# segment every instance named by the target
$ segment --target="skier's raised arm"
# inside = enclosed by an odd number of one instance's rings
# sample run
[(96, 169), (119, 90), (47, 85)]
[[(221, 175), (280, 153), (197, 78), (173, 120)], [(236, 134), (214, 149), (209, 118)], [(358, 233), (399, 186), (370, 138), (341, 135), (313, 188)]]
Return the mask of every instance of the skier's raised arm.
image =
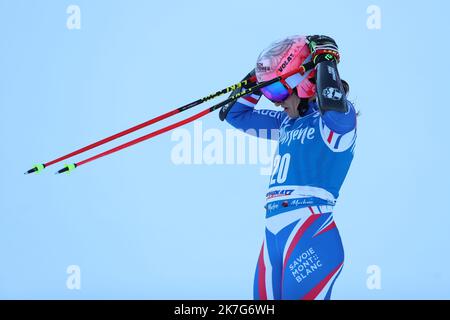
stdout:
[(330, 130), (340, 134), (344, 134), (353, 131), (356, 127), (356, 112), (352, 104), (346, 98), (349, 88), (348, 84), (340, 79), (339, 73), (337, 67), (340, 57), (338, 51), (338, 47), (335, 41), (331, 37), (320, 35), (315, 35), (306, 37), (312, 56), (313, 61), (316, 66), (316, 88), (317, 102), (324, 124)]
[[(269, 139), (278, 139), (278, 134), (273, 134), (280, 128), (282, 121), (286, 118), (286, 114), (281, 111), (277, 111), (266, 109), (255, 109), (255, 107), (262, 95), (261, 91), (257, 90), (255, 93), (244, 96), (238, 99), (234, 102), (228, 104), (221, 109), (219, 116), (221, 120), (225, 120), (237, 129), (243, 130), (250, 134)], [(243, 80), (249, 79), (255, 76), (255, 70), (253, 69)], [(232, 91), (231, 95), (234, 95), (242, 90), (242, 88)]]

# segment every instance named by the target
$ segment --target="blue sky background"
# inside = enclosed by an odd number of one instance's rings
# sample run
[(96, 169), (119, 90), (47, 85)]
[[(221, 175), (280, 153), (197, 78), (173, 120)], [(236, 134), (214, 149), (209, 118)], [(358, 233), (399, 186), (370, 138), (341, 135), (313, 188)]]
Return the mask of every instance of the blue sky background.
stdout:
[[(22, 173), (35, 163), (44, 162), (193, 100), (240, 80), (253, 67), (259, 52), (276, 39), (295, 34), (327, 34), (335, 38), (341, 49), (340, 73), (351, 85), (350, 98), (361, 112), (355, 158), (334, 212), (346, 253), (345, 267), (335, 285), (333, 299), (450, 299), (450, 211), (446, 204), (450, 189), (448, 122), (449, 117), (448, 90), (450, 68), (447, 60), (449, 1), (322, 1), (323, 8), (310, 1), (211, 1), (34, 1), (0, 0), (0, 253), (0, 298), (55, 299), (251, 299), (254, 271), (264, 231), (264, 194), (270, 177), (259, 175), (260, 165), (174, 165), (171, 159), (171, 134), (166, 134), (78, 169), (71, 175), (54, 176), (59, 164), (38, 175), (26, 176)], [(66, 8), (73, 3), (81, 8), (81, 30), (66, 29)], [(366, 29), (367, 7), (373, 3), (381, 8), (382, 26), (380, 30)], [(366, 286), (368, 265), (378, 265), (382, 271), (381, 290), (369, 290)], [(81, 267), (81, 290), (68, 290), (66, 269), (70, 264)], [(212, 113), (202, 120), (203, 129), (218, 128), (224, 132), (229, 126)], [(131, 136), (137, 137), (152, 128)], [(174, 120), (185, 118), (185, 112)]]

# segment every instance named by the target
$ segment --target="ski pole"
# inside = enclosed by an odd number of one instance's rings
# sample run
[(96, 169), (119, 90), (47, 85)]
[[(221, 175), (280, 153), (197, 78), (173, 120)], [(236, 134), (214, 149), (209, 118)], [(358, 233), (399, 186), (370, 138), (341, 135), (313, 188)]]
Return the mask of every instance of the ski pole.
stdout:
[(262, 82), (260, 84), (253, 86), (238, 93), (221, 102), (206, 109), (190, 117), (140, 137), (98, 154), (76, 163), (66, 165), (61, 169), (56, 172), (55, 174), (68, 173), (80, 166), (121, 150), (132, 146), (136, 144), (154, 137), (171, 130), (191, 122), (204, 116), (241, 97), (252, 93), (262, 88), (279, 81), (287, 78), (296, 73), (301, 73), (302, 75), (312, 66), (309, 64), (305, 64), (299, 68), (283, 75), (268, 81)]
[(158, 122), (177, 114), (192, 108), (205, 102), (240, 88), (247, 88), (256, 81), (256, 77), (254, 76), (221, 90), (180, 107), (156, 117), (115, 134), (81, 148), (55, 159), (45, 163), (35, 165), (34, 167), (28, 170), (25, 174), (29, 174), (42, 171), (45, 168), (69, 158), (107, 143), (146, 127), (150, 125)]

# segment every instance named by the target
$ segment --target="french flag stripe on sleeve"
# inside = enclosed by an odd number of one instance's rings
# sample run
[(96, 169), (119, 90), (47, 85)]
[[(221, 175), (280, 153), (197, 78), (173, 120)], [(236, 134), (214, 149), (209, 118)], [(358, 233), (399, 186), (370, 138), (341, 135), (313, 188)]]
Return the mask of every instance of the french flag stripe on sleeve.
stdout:
[(335, 146), (338, 140), (340, 140), (341, 136), (341, 135), (333, 131), (326, 127), (325, 126), (328, 135), (326, 141), (328, 143), (329, 147)]
[(336, 140), (335, 144), (334, 145), (334, 149), (337, 149), (341, 140), (341, 139), (343, 135), (339, 135), (339, 136)]
[(330, 142), (332, 141), (334, 132), (330, 130), (327, 140), (328, 143), (332, 143)]
[(237, 101), (242, 104), (252, 107), (253, 107), (257, 104), (260, 97), (259, 95), (251, 94), (252, 95), (247, 95), (243, 97), (238, 99)]
[(351, 131), (343, 134), (339, 134), (329, 128), (325, 124), (323, 120), (321, 120), (320, 131), (323, 140), (330, 149), (335, 152), (341, 152), (346, 150), (353, 145), (356, 137), (356, 128)]

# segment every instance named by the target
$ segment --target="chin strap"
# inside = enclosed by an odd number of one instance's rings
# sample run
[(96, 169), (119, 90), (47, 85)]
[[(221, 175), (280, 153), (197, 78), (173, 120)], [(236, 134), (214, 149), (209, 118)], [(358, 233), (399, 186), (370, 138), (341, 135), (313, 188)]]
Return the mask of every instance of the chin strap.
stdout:
[(308, 110), (309, 106), (309, 99), (307, 98), (300, 98), (300, 101), (297, 108), (301, 117), (305, 115)]

